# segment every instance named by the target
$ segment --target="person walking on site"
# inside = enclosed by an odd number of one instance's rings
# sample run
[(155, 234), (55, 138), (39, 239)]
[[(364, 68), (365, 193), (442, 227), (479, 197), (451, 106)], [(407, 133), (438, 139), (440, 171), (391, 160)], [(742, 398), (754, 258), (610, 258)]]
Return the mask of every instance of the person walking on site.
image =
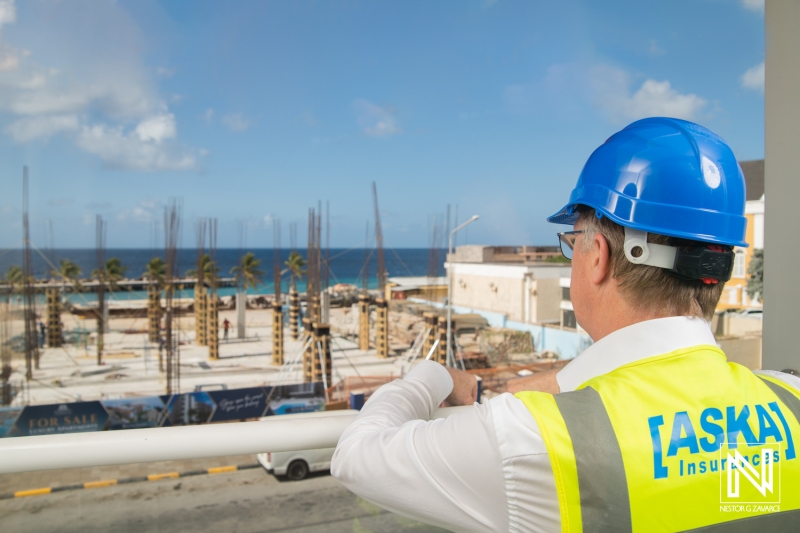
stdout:
[(409, 374), (377, 390), (339, 440), (332, 462), (332, 474), (350, 490), (390, 511), (455, 531), (620, 532), (687, 531), (800, 531), (800, 467), (800, 378), (788, 373), (750, 370), (727, 361), (708, 325), (733, 266), (733, 247), (746, 247), (745, 190), (744, 177), (729, 146), (718, 135), (696, 124), (667, 117), (639, 120), (612, 136), (589, 157), (566, 206), (547, 220), (575, 227), (558, 235), (564, 255), (572, 261), (571, 296), (577, 321), (595, 343), (560, 370), (510, 381), (509, 391), (444, 419), (428, 421), (440, 404), (469, 405), (476, 400), (477, 382), (470, 374), (423, 360)]
[(224, 339), (223, 340), (227, 341), (228, 339), (229, 330), (231, 325), (231, 322), (226, 318), (223, 322)]

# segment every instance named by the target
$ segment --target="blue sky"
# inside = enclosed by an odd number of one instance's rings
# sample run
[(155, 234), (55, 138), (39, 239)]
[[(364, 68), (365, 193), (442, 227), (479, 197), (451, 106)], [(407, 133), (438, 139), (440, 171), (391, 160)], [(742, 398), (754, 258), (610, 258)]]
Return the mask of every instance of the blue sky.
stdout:
[(424, 247), (430, 242), (430, 218), (458, 205), (459, 218), (480, 214), (461, 242), (489, 244), (555, 244), (554, 230), (543, 218), (562, 207), (587, 157), (611, 134), (637, 118), (654, 115), (678, 116), (705, 124), (728, 140), (740, 160), (763, 158), (763, 3), (756, 0), (642, 2), (638, 1), (306, 1), (110, 1), (0, 0), (0, 247), (17, 247), (21, 240), (21, 166), (29, 165), (32, 240), (43, 245), (50, 220), (56, 247), (93, 247), (95, 214), (108, 219), (108, 247), (150, 247), (152, 220), (160, 221), (169, 197), (183, 199), (185, 247), (193, 247), (192, 221), (201, 215), (219, 218), (219, 246), (239, 246), (239, 226), (247, 226), (247, 247), (272, 246), (271, 221), (279, 217), (284, 229), (296, 221), (302, 247), (308, 208), (330, 201), (332, 247), (363, 246), (365, 223), (373, 218), (370, 182), (377, 181), (385, 243), (389, 247)]

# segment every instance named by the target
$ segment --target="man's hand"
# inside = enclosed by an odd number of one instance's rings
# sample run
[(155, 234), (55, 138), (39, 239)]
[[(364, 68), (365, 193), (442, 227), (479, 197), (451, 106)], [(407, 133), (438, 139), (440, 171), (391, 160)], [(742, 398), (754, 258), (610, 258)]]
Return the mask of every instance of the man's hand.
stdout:
[(475, 377), (467, 372), (449, 367), (445, 367), (450, 374), (453, 381), (453, 390), (450, 395), (446, 398), (444, 404), (447, 406), (452, 406), (471, 405), (476, 402), (478, 385)]
[(561, 391), (556, 379), (557, 370), (552, 370), (543, 372), (524, 377), (512, 379), (508, 381), (506, 391), (513, 394), (524, 391), (533, 391), (544, 392), (552, 394), (557, 394)]

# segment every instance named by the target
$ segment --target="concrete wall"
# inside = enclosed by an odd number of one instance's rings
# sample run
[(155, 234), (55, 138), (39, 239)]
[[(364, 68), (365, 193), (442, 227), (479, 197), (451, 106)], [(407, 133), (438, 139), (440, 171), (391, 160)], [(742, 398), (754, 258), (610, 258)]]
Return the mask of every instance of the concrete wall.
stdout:
[(452, 268), (453, 284), (452, 296), (454, 305), (506, 315), (508, 320), (528, 323), (559, 322), (561, 291), (558, 280), (565, 275), (569, 275), (570, 267), (562, 265), (534, 265), (486, 263), (447, 263), (446, 268)]
[(513, 320), (524, 321), (523, 311), (524, 281), (520, 279), (501, 277), (491, 277), (459, 273), (453, 277), (453, 305), (481, 309), (507, 315)]
[(550, 322), (560, 323), (560, 307), (562, 291), (559, 282), (560, 278), (536, 279), (535, 309), (536, 311), (532, 316), (530, 321), (539, 323)]

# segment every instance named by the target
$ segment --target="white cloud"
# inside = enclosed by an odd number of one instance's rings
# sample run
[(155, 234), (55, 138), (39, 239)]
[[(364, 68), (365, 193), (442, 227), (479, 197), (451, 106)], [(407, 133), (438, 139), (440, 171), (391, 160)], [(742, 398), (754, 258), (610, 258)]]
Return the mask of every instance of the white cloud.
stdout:
[(135, 129), (136, 133), (142, 141), (153, 141), (158, 144), (165, 139), (174, 138), (176, 135), (176, 129), (175, 118), (173, 114), (165, 114), (146, 119), (140, 122)]
[(592, 88), (594, 104), (606, 114), (612, 122), (623, 122), (651, 116), (664, 116), (694, 120), (707, 105), (706, 100), (695, 94), (682, 94), (673, 88), (669, 81), (645, 80), (637, 91), (631, 95), (631, 75), (622, 69), (605, 65), (593, 67), (590, 73), (590, 87)]
[(742, 4), (744, 8), (753, 11), (760, 12), (764, 12), (765, 0), (742, 0)]
[(211, 124), (212, 121), (215, 113), (213, 109), (214, 108), (208, 108), (202, 116), (202, 118), (207, 124)]
[(121, 221), (129, 220), (139, 222), (150, 222), (155, 219), (157, 220), (162, 214), (162, 210), (163, 206), (161, 202), (148, 196), (148, 197), (140, 201), (133, 208), (120, 211), (117, 215), (117, 219)]
[(357, 122), (365, 134), (372, 137), (385, 137), (401, 133), (401, 130), (397, 124), (392, 107), (382, 107), (363, 99), (358, 99), (353, 102), (353, 107), (356, 112)]
[(98, 157), (109, 167), (138, 170), (188, 170), (196, 168), (202, 151), (179, 146), (175, 116), (169, 110), (170, 97), (161, 95), (156, 86), (156, 76), (169, 77), (175, 70), (163, 68), (151, 69), (144, 64), (145, 39), (135, 21), (118, 3), (110, 0), (99, 0), (93, 3), (46, 2), (30, 16), (18, 21), (13, 0), (0, 0), (0, 25), (17, 22), (20, 26), (17, 35), (47, 35), (48, 39), (36, 46), (35, 53), (14, 48), (0, 36), (0, 113), (7, 113), (11, 118), (2, 130), (20, 144), (61, 134), (83, 150)]
[(61, 207), (70, 205), (74, 203), (74, 198), (69, 198), (65, 197), (63, 198), (58, 198), (52, 199), (48, 201), (48, 205), (54, 207)]
[(89, 126), (83, 126), (76, 138), (76, 144), (84, 150), (102, 159), (108, 168), (125, 169), (142, 171), (163, 170), (177, 171), (194, 169), (197, 165), (197, 157), (191, 150), (178, 146), (164, 144), (156, 141), (152, 138), (145, 140), (137, 131), (127, 132), (120, 127), (111, 127), (101, 124)]
[(0, 26), (7, 24), (12, 23), (16, 21), (16, 11), (15, 4), (14, 0), (0, 0)]
[(765, 87), (765, 62), (763, 62), (747, 70), (740, 78), (741, 85), (745, 88), (757, 91), (764, 93)]
[(271, 227), (273, 223), (274, 219), (273, 219), (272, 215), (268, 214), (263, 217), (263, 220), (265, 227)]
[(15, 121), (5, 128), (5, 132), (9, 134), (18, 142), (26, 142), (38, 139), (45, 139), (55, 134), (70, 131), (74, 131), (79, 129), (79, 118), (75, 115), (46, 115), (40, 116), (24, 117)]
[(235, 132), (242, 132), (248, 129), (250, 125), (250, 121), (243, 115), (239, 113), (228, 113), (222, 117), (221, 121), (230, 131)]

